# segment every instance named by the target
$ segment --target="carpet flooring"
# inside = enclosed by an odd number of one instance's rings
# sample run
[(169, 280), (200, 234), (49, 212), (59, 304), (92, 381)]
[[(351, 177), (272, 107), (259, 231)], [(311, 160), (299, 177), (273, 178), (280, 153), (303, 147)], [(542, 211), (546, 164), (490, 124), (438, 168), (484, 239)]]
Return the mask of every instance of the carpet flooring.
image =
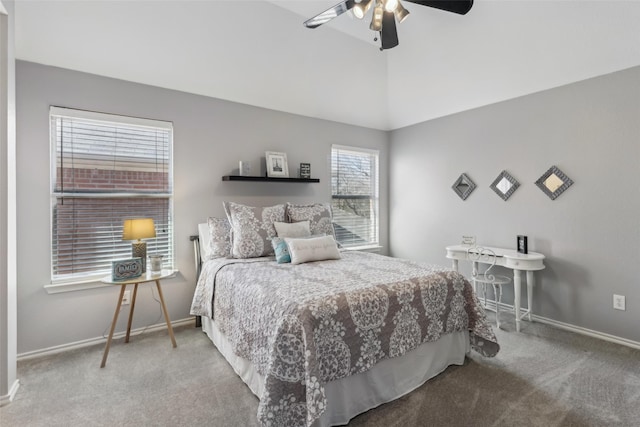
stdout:
[[(349, 426), (386, 427), (399, 426), (640, 426), (640, 351), (560, 330), (543, 324), (523, 322), (522, 332), (516, 334), (513, 319), (503, 314), (501, 329), (495, 331), (502, 349), (495, 358), (484, 358), (476, 353), (470, 354), (463, 366), (453, 366), (408, 395), (360, 415), (349, 422)], [(258, 400), (241, 381), (203, 333), (192, 327), (175, 328), (178, 347), (172, 350), (167, 331), (150, 332), (135, 336), (125, 345), (122, 339), (113, 342), (106, 367), (99, 369), (103, 346), (95, 346), (18, 362), (18, 372), (21, 386), (14, 401), (0, 409), (0, 423), (3, 427), (20, 426), (255, 426)]]

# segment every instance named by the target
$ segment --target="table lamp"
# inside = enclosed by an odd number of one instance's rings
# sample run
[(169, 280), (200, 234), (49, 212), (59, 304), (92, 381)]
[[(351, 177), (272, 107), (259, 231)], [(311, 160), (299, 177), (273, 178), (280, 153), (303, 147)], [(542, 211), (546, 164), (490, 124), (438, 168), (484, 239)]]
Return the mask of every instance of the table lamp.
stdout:
[(156, 238), (155, 226), (152, 218), (133, 218), (135, 219), (124, 219), (122, 240), (137, 240), (132, 243), (132, 257), (140, 257), (142, 262), (142, 273), (146, 272), (146, 242), (142, 242), (141, 239), (152, 238)]

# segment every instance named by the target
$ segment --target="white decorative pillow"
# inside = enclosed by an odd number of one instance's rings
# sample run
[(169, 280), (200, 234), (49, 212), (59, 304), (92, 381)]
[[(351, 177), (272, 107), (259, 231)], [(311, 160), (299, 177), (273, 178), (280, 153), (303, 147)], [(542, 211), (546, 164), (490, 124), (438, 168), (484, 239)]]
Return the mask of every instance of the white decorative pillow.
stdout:
[(269, 207), (253, 207), (231, 202), (224, 202), (224, 208), (231, 226), (232, 234), (232, 249), (231, 253), (234, 258), (249, 258), (273, 255), (274, 251), (270, 240), (277, 235), (274, 226), (274, 222), (284, 222), (285, 205), (277, 205)]
[(209, 237), (210, 235), (207, 259), (212, 258), (227, 257), (231, 255), (231, 227), (228, 218), (220, 218), (208, 217)]
[(310, 223), (307, 219), (306, 221), (302, 221), (293, 223), (279, 222), (274, 222), (274, 224), (278, 237), (285, 238), (287, 237), (292, 238), (303, 237), (307, 237), (311, 235), (310, 228)]
[(284, 238), (288, 247), (292, 265), (315, 261), (340, 259), (341, 257), (335, 239), (330, 235), (311, 238)]
[(305, 205), (298, 205), (287, 203), (286, 208), (286, 215), (287, 221), (291, 223), (308, 220), (310, 221), (310, 230), (311, 234), (323, 234), (335, 236), (335, 233), (332, 220), (332, 212), (330, 204), (317, 203)]

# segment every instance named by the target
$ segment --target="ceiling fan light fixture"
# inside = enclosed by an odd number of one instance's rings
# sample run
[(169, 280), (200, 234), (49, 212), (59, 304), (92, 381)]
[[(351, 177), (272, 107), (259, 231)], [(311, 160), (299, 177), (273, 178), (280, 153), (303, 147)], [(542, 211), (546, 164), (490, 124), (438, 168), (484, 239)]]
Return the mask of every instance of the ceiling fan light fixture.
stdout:
[(353, 13), (356, 18), (361, 19), (364, 17), (370, 8), (372, 3), (373, 3), (373, 0), (362, 0), (361, 2), (357, 3), (356, 4), (353, 9)]
[(400, 2), (398, 2), (398, 4), (394, 12), (396, 18), (399, 23), (401, 23), (407, 18), (410, 13), (407, 9), (404, 8)]
[(376, 6), (374, 8), (372, 20), (370, 25), (370, 29), (374, 31), (382, 31), (382, 21), (384, 13), (384, 8), (382, 2), (379, 0), (377, 0)]
[(398, 6), (399, 4), (399, 0), (387, 0), (383, 3), (385, 3), (384, 9), (388, 12), (394, 12)]
[[(400, 0), (341, 0), (338, 4), (304, 22), (304, 26), (308, 28), (315, 28), (342, 14), (351, 11), (351, 15), (359, 19), (363, 19), (369, 9), (373, 7), (370, 29), (378, 33), (381, 40), (381, 50), (390, 49), (399, 45), (396, 22), (402, 23), (410, 13), (403, 6)], [(406, 0), (412, 3), (461, 15), (467, 14), (474, 4), (474, 0)], [(378, 34), (376, 34), (374, 41), (378, 41)]]

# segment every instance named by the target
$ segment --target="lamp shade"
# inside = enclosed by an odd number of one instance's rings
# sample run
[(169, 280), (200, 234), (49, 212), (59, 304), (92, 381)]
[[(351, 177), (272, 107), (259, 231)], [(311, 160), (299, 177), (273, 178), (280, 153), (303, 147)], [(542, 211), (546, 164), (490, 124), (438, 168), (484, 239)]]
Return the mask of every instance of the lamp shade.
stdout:
[(358, 3), (356, 3), (352, 10), (355, 17), (359, 19), (362, 19), (368, 11), (373, 2), (373, 0), (363, 0)]
[(395, 16), (399, 23), (401, 23), (406, 19), (410, 12), (406, 9), (404, 8), (400, 2), (398, 2), (397, 6), (394, 12)]
[(381, 1), (378, 0), (373, 13), (372, 20), (370, 25), (370, 29), (374, 31), (382, 31), (382, 23), (384, 12), (384, 7)]
[(147, 238), (152, 238), (156, 237), (155, 226), (152, 218), (136, 218), (124, 220), (122, 240), (137, 240)]

